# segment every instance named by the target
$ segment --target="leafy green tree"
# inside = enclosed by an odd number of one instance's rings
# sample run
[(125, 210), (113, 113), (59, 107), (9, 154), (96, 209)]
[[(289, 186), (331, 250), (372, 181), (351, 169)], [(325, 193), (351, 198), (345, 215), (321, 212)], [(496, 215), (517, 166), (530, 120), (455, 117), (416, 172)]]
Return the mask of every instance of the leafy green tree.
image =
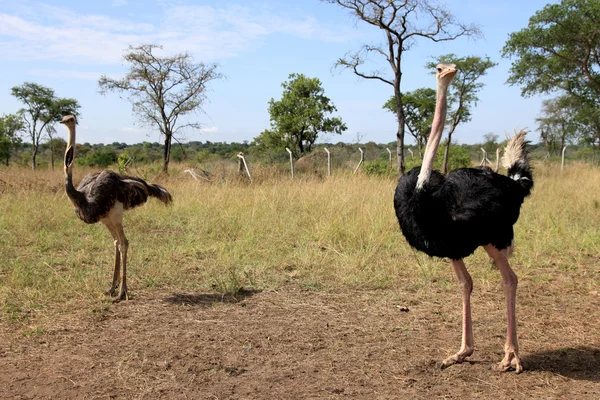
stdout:
[[(405, 124), (409, 134), (414, 138), (420, 155), (422, 157), (423, 148), (426, 143), (432, 124), (435, 111), (436, 97), (436, 90), (429, 88), (420, 88), (413, 91), (401, 94)], [(384, 105), (383, 108), (395, 114), (396, 112), (396, 99), (393, 95)]]
[(77, 116), (79, 115), (80, 106), (77, 100), (70, 98), (60, 98), (55, 95), (54, 90), (35, 83), (26, 82), (21, 85), (13, 87), (11, 90), (12, 95), (26, 105), (18, 111), (23, 121), (25, 131), (32, 144), (32, 169), (36, 170), (36, 160), (39, 149), (40, 141), (44, 133), (54, 129), (54, 125), (61, 120), (62, 116), (69, 114)]
[(340, 134), (348, 129), (339, 117), (327, 117), (337, 109), (331, 100), (325, 96), (320, 80), (316, 78), (309, 78), (302, 74), (289, 74), (289, 81), (282, 83), (283, 93), (281, 100), (270, 99), (269, 103), (269, 109), (271, 124), (271, 128), (263, 131), (255, 140), (258, 146), (264, 149), (285, 151), (285, 146), (289, 148), (296, 158), (310, 151), (320, 133), (331, 133)]
[(105, 146), (98, 150), (94, 151), (92, 155), (88, 157), (87, 162), (88, 166), (96, 166), (102, 168), (106, 168), (111, 165), (117, 162), (118, 157), (116, 151), (110, 146)]
[(54, 169), (55, 160), (59, 158), (59, 161), (66, 150), (67, 146), (67, 142), (62, 138), (53, 136), (54, 133), (48, 132), (49, 140), (41, 146), (47, 148), (50, 156), (51, 162), (51, 168)]
[(471, 56), (459, 57), (454, 54), (442, 55), (436, 62), (427, 63), (427, 68), (434, 68), (438, 63), (447, 64), (456, 64), (457, 72), (450, 86), (448, 96), (450, 107), (447, 116), (449, 127), (447, 140), (445, 142), (444, 159), (441, 170), (445, 174), (449, 172), (448, 163), (449, 151), (453, 134), (459, 124), (469, 122), (472, 118), (471, 109), (476, 106), (478, 100), (478, 94), (484, 85), (480, 80), (487, 72), (491, 68), (497, 65), (487, 57)]
[(549, 152), (559, 154), (567, 142), (575, 138), (577, 134), (578, 127), (581, 123), (581, 119), (578, 120), (578, 110), (573, 108), (572, 96), (564, 95), (551, 99), (547, 99), (542, 102), (542, 106), (541, 115), (536, 119), (541, 138)]
[(177, 147), (176, 145), (172, 152), (172, 157), (174, 161), (179, 162), (183, 162), (187, 157), (186, 151), (185, 149), (182, 145), (178, 145)]
[(12, 151), (18, 149), (21, 142), (21, 139), (18, 134), (23, 128), (23, 120), (18, 114), (7, 114), (0, 117), (0, 159), (4, 160), (6, 166), (8, 166)]
[(600, 148), (600, 108), (592, 105), (587, 101), (582, 101), (575, 97), (570, 97), (569, 102), (574, 115), (574, 121), (577, 126), (578, 133), (577, 136), (578, 141), (583, 144), (595, 146)]
[(551, 93), (561, 89), (574, 96), (597, 103), (600, 96), (600, 60), (598, 52), (600, 48), (600, 35), (598, 35), (598, 26), (600, 22), (600, 1), (588, 0), (563, 0), (559, 3), (547, 5), (532, 16), (526, 28), (511, 34), (502, 51), (503, 57), (514, 58), (510, 71), (508, 83), (521, 86), (523, 95), (527, 96), (540, 93)]
[[(405, 119), (401, 96), (402, 60), (404, 52), (412, 48), (418, 39), (425, 39), (435, 42), (450, 41), (462, 36), (479, 36), (480, 32), (478, 27), (474, 25), (466, 25), (456, 21), (452, 13), (435, 0), (321, 0), (329, 3), (336, 4), (349, 11), (357, 19), (382, 30), (385, 39), (381, 45), (365, 44), (358, 51), (349, 53), (337, 61), (334, 66), (350, 70), (356, 75), (364, 79), (377, 80), (392, 86), (394, 96), (396, 100), (396, 113), (398, 125), (396, 135), (397, 139), (398, 171), (401, 176), (404, 172), (404, 137)], [(365, 70), (365, 61), (369, 60), (370, 55), (379, 58), (390, 67), (390, 70)]]
[(495, 153), (499, 145), (498, 143), (499, 135), (496, 134), (492, 132), (489, 132), (483, 135), (483, 142), (481, 147), (490, 155)]
[[(573, 119), (581, 134), (580, 140), (587, 143), (600, 145), (600, 36), (597, 31), (600, 20), (600, 0), (563, 0), (558, 3), (547, 5), (532, 16), (526, 28), (511, 34), (502, 51), (503, 57), (513, 59), (508, 80), (509, 85), (520, 85), (523, 97), (538, 94), (565, 94), (571, 98), (560, 102), (568, 101), (568, 107), (574, 112)], [(553, 137), (548, 137), (547, 141), (552, 141)]]
[(163, 47), (150, 44), (134, 47), (129, 45), (128, 52), (124, 55), (124, 59), (129, 65), (129, 71), (123, 79), (112, 79), (103, 74), (98, 83), (102, 94), (113, 91), (128, 93), (128, 97), (141, 123), (158, 129), (164, 138), (163, 172), (167, 173), (171, 154), (172, 139), (183, 128), (200, 129), (200, 124), (196, 122), (181, 122), (192, 113), (200, 111), (206, 98), (208, 83), (216, 79), (222, 78), (222, 74), (218, 73), (216, 64), (195, 63), (188, 53), (179, 54), (169, 57), (157, 56), (154, 51)]

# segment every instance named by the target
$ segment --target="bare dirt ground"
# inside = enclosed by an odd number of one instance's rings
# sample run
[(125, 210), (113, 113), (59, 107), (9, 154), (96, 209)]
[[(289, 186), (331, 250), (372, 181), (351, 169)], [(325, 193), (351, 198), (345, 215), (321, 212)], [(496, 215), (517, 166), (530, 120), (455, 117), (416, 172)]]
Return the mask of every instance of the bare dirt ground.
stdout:
[(476, 351), (469, 362), (440, 371), (438, 362), (458, 349), (460, 342), (460, 298), (458, 290), (427, 288), (410, 292), (395, 290), (347, 290), (336, 292), (313, 292), (290, 286), (275, 292), (245, 292), (231, 298), (209, 293), (180, 293), (166, 290), (138, 291), (130, 301), (112, 305), (99, 314), (83, 309), (59, 317), (47, 326), (44, 334), (27, 336), (12, 324), (0, 325), (0, 397), (16, 399), (154, 398), (195, 399), (430, 399), (434, 398), (455, 399), (600, 399), (600, 301), (597, 293), (563, 294), (526, 283), (520, 287), (518, 311), (521, 354), (526, 370), (521, 374), (492, 372), (489, 367), (502, 358), (505, 326), (504, 297), (500, 287), (476, 290), (473, 299)]

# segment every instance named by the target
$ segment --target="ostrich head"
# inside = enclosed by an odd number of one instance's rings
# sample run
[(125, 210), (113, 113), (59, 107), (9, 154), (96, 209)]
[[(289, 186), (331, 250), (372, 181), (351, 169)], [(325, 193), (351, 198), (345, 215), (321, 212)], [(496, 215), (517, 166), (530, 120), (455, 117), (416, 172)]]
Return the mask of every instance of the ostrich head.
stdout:
[(436, 67), (436, 77), (438, 84), (442, 84), (446, 88), (448, 87), (453, 78), (457, 72), (455, 64), (438, 64)]
[(71, 115), (65, 115), (60, 122), (60, 123), (65, 125), (69, 131), (69, 135), (66, 152), (65, 153), (64, 164), (65, 174), (67, 175), (72, 172), (72, 167), (74, 159), (75, 139), (75, 132), (76, 120), (75, 116)]

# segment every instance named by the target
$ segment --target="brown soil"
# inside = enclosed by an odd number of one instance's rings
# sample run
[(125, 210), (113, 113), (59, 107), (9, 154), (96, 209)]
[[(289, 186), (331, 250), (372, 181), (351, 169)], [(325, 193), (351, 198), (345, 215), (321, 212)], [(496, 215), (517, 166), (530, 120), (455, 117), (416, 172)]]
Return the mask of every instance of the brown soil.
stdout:
[(76, 310), (49, 323), (42, 334), (23, 336), (22, 327), (4, 324), (0, 332), (0, 397), (15, 399), (151, 398), (200, 399), (471, 399), (600, 399), (600, 369), (599, 298), (597, 293), (586, 294), (573, 302), (571, 296), (557, 296), (555, 291), (524, 285), (519, 294), (519, 332), (522, 358), (527, 371), (519, 375), (493, 372), (488, 368), (502, 358), (505, 324), (503, 296), (500, 288), (476, 291), (473, 298), (476, 350), (470, 362), (440, 370), (438, 362), (458, 349), (460, 342), (460, 298), (458, 292), (430, 287), (412, 292), (385, 290), (366, 291), (354, 290), (322, 293), (287, 287), (278, 292), (244, 292), (233, 298), (213, 294), (158, 291), (137, 292), (133, 300), (109, 306), (104, 313)]

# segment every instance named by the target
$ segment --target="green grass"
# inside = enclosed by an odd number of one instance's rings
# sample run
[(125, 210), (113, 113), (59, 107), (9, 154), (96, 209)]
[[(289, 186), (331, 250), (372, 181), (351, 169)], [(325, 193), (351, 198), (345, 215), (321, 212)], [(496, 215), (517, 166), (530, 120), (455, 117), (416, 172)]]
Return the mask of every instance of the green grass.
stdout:
[[(160, 181), (174, 196), (174, 205), (166, 208), (155, 199), (125, 215), (125, 230), (130, 242), (128, 275), (130, 292), (163, 288), (175, 291), (200, 291), (237, 292), (240, 288), (277, 289), (291, 282), (311, 290), (329, 290), (333, 288), (391, 288), (401, 286), (406, 290), (419, 291), (433, 285), (445, 288), (455, 283), (447, 261), (432, 259), (411, 249), (401, 234), (391, 205), (396, 180), (360, 175), (339, 174), (329, 179), (301, 177), (292, 183), (287, 176), (262, 177), (260, 168), (253, 170), (256, 182), (252, 184), (235, 177), (214, 183), (198, 182), (176, 171)], [(103, 292), (110, 283), (114, 251), (108, 230), (101, 224), (87, 225), (77, 219), (63, 189), (61, 172), (0, 169), (0, 222), (0, 316), (4, 321), (27, 323), (40, 315), (52, 315), (74, 306), (87, 307), (93, 312), (103, 313), (107, 306)], [(541, 285), (551, 284), (562, 276), (561, 284), (581, 285), (581, 290), (598, 290), (600, 279), (598, 258), (600, 254), (600, 170), (582, 164), (570, 166), (565, 172), (554, 166), (540, 166), (535, 172), (535, 189), (524, 205), (516, 230), (516, 254), (512, 261), (521, 280)], [(495, 285), (499, 282), (498, 272), (490, 268), (486, 253), (479, 249), (466, 263), (479, 287)], [(88, 172), (78, 168), (75, 181)], [(568, 274), (579, 277), (569, 281)]]

